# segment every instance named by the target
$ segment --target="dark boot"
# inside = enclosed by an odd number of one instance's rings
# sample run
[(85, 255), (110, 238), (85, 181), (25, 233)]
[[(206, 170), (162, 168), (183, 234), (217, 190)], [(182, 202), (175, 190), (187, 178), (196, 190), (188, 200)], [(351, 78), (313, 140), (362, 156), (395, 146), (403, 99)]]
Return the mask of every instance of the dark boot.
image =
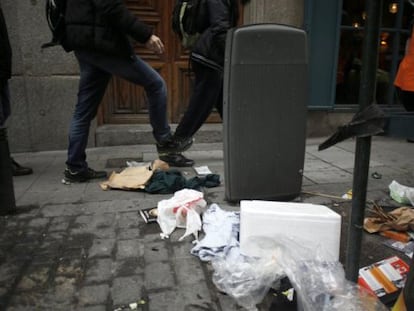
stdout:
[(187, 158), (180, 153), (170, 153), (166, 154), (160, 154), (159, 156), (160, 160), (161, 160), (169, 164), (169, 166), (176, 167), (190, 167), (194, 165), (195, 161), (191, 159)]
[(12, 165), (12, 170), (13, 176), (18, 176), (29, 175), (33, 173), (33, 172), (32, 168), (22, 166), (18, 163), (12, 158), (11, 157)]
[(181, 138), (174, 136), (171, 135), (162, 141), (157, 142), (156, 147), (157, 147), (157, 151), (159, 154), (170, 153), (179, 153), (183, 152), (187, 150), (191, 147), (193, 143), (193, 139), (192, 137), (188, 138)]

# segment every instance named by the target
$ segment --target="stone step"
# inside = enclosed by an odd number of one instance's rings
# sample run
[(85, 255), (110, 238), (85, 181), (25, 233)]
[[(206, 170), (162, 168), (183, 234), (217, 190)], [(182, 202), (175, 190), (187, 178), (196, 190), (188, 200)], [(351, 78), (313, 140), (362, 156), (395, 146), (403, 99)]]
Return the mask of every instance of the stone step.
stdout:
[[(95, 143), (97, 147), (145, 144), (152, 144), (155, 142), (152, 134), (152, 129), (150, 125), (105, 125), (97, 127), (95, 134)], [(213, 143), (222, 142), (222, 124), (204, 124), (196, 134), (194, 138), (196, 143)], [(176, 124), (172, 124), (171, 127), (174, 132)]]

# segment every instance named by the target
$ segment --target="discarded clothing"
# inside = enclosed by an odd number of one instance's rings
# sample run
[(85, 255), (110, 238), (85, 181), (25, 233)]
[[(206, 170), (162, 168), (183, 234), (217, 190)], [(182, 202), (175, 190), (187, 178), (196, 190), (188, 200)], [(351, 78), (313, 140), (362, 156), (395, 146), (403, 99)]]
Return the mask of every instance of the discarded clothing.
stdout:
[(200, 241), (191, 250), (191, 254), (199, 257), (203, 261), (209, 261), (217, 257), (225, 257), (232, 247), (239, 247), (239, 243), (238, 239), (240, 223), (240, 213), (224, 211), (216, 204), (212, 204), (203, 214), (203, 230), (205, 233), (205, 237)]
[(204, 187), (210, 188), (220, 185), (220, 176), (216, 174), (210, 174), (203, 177), (194, 177), (188, 180), (184, 177), (180, 171), (176, 170), (170, 170), (166, 171), (156, 171), (145, 187), (145, 191), (152, 194), (170, 194), (185, 188), (198, 190)]
[(211, 188), (220, 185), (220, 176), (216, 174), (209, 174), (205, 176), (197, 176), (187, 180), (179, 170), (170, 169), (167, 163), (158, 159), (147, 165), (134, 165), (126, 168), (119, 173), (113, 172), (110, 176), (107, 181), (100, 183), (100, 187), (104, 190), (116, 189), (129, 190), (143, 190), (152, 194), (171, 194), (183, 189), (192, 189), (199, 190), (203, 187)]

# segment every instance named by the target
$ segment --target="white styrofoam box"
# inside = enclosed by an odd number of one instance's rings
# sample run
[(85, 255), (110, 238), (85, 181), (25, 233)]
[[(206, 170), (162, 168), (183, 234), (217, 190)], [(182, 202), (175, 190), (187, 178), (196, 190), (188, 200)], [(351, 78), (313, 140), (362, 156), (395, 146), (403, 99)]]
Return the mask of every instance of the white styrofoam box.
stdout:
[(285, 236), (310, 249), (319, 251), (317, 254), (320, 260), (338, 261), (339, 256), (341, 225), (341, 216), (325, 206), (305, 203), (279, 202), (274, 201), (242, 200), (240, 203), (240, 249), (242, 254), (255, 257), (261, 257), (260, 249), (248, 241), (257, 237), (264, 237), (272, 239), (278, 236)]

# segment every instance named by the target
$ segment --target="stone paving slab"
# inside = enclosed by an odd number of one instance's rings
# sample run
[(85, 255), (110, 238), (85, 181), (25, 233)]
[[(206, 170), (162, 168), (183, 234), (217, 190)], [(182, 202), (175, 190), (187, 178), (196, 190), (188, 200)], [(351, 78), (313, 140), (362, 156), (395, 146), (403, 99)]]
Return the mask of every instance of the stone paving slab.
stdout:
[[(190, 254), (191, 238), (177, 242), (183, 231), (179, 230), (172, 235), (170, 240), (161, 240), (159, 234), (160, 230), (157, 224), (145, 224), (137, 212), (141, 209), (156, 206), (159, 201), (172, 195), (153, 195), (138, 191), (102, 191), (97, 182), (65, 186), (60, 183), (66, 155), (65, 151), (54, 151), (13, 155), (18, 162), (33, 167), (35, 174), (14, 179), (17, 207), (15, 215), (0, 217), (0, 310), (67, 310), (108, 311), (141, 299), (146, 302), (138, 309), (155, 311), (210, 310), (225, 311), (242, 310), (234, 300), (218, 291), (212, 281), (212, 267)], [(295, 201), (322, 204), (334, 209), (343, 216), (341, 250), (341, 263), (345, 257), (348, 220), (352, 202), (339, 198), (352, 187), (353, 175), (354, 141), (346, 141), (323, 152), (316, 151), (320, 139), (307, 142), (302, 193)], [(394, 179), (408, 185), (414, 185), (414, 145), (401, 140), (380, 137), (373, 140), (367, 199), (376, 200), (385, 206), (399, 206), (389, 198), (387, 186)], [(207, 165), (215, 173), (220, 174), (223, 184), (217, 188), (203, 189), (207, 203), (216, 203), (226, 210), (239, 210), (239, 204), (226, 202), (224, 195), (224, 171), (222, 143), (209, 144), (196, 144), (186, 155), (195, 159), (198, 165)], [(88, 150), (89, 163), (93, 168), (102, 169), (109, 163), (108, 172), (119, 169), (122, 163), (118, 159), (138, 158), (149, 162), (156, 157), (155, 146), (104, 147)], [(392, 250), (381, 247), (382, 237), (364, 234), (361, 266), (392, 254)], [(194, 170), (188, 168), (182, 170), (185, 177), (194, 177)], [(375, 172), (382, 176), (378, 179), (371, 176)], [(258, 309), (267, 310), (265, 303)]]

